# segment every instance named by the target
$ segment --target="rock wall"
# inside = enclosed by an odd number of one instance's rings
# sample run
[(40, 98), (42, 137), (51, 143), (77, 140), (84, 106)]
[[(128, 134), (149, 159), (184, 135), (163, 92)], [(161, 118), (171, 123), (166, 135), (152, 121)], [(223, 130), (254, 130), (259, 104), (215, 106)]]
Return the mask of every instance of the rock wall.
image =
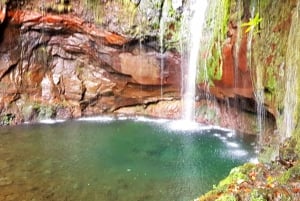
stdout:
[[(1, 25), (0, 62), (0, 109), (2, 116), (2, 123), (5, 124), (12, 120), (16, 122), (29, 121), (41, 118), (68, 118), (112, 112), (121, 107), (133, 105), (144, 105), (166, 99), (179, 99), (180, 86), (180, 62), (178, 54), (168, 51), (162, 55), (151, 48), (140, 44), (133, 39), (110, 32), (84, 20), (71, 13), (67, 14), (45, 13), (22, 9), (10, 9), (7, 13), (5, 22)], [(163, 73), (161, 66), (163, 62), (164, 66)]]

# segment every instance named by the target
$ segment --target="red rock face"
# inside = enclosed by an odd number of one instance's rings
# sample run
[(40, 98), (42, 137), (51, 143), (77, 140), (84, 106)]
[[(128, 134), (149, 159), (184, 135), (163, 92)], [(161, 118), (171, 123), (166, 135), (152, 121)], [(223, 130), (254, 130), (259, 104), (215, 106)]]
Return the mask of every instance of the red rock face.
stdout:
[(222, 51), (222, 68), (223, 72), (221, 80), (217, 81), (214, 81), (215, 86), (210, 89), (213, 94), (220, 98), (231, 97), (236, 97), (236, 96), (248, 98), (254, 98), (253, 88), (252, 83), (250, 71), (248, 67), (247, 56), (247, 35), (243, 33), (243, 35), (239, 42), (237, 39), (237, 30), (236, 26), (229, 25), (229, 31), (231, 34), (223, 46)]
[(15, 10), (8, 13), (9, 22), (3, 33), (3, 39), (0, 43), (0, 107), (2, 114), (11, 113), (16, 114), (19, 120), (32, 120), (39, 107), (46, 105), (54, 110), (54, 115), (59, 118), (70, 118), (85, 115), (95, 115), (113, 111), (119, 108), (134, 105), (143, 105), (166, 99), (180, 98), (180, 58), (174, 53), (168, 52), (163, 55), (139, 45), (130, 45), (130, 48), (122, 48), (131, 41), (120, 35), (103, 30), (76, 17), (71, 15), (42, 14), (38, 12), (22, 10)]

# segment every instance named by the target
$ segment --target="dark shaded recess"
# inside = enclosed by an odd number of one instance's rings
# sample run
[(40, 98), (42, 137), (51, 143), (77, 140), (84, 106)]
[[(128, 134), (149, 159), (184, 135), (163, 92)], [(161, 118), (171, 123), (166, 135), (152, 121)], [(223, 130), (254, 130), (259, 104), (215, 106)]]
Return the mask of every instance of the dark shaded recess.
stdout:
[(159, 44), (158, 45), (158, 40), (156, 36), (147, 36), (145, 37), (144, 37), (142, 41), (141, 41), (144, 46), (145, 44), (145, 47), (151, 49), (149, 50), (154, 50), (158, 52), (162, 51), (161, 50), (160, 48), (161, 48)]
[(9, 21), (6, 17), (4, 21), (1, 25), (0, 23), (0, 44), (3, 42), (4, 38), (4, 33), (9, 24)]

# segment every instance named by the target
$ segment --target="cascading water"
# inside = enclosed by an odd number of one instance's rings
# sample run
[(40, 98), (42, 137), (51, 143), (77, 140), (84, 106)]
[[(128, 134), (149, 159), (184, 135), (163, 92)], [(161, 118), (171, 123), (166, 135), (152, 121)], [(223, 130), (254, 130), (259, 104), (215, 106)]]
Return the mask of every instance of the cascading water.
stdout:
[(196, 77), (198, 61), (198, 57), (200, 48), (200, 43), (202, 36), (202, 32), (205, 20), (205, 15), (208, 5), (208, 0), (201, 1), (197, 0), (189, 0), (187, 8), (186, 13), (188, 13), (184, 18), (182, 29), (182, 36), (188, 40), (182, 46), (184, 57), (183, 55), (182, 70), (182, 95), (183, 99), (182, 114), (182, 119), (189, 121), (194, 121), (195, 111), (195, 105)]
[(297, 93), (299, 90), (299, 86), (297, 82), (298, 72), (300, 60), (300, 40), (299, 35), (300, 29), (299, 25), (300, 21), (300, 14), (299, 10), (300, 6), (300, 1), (298, 1), (297, 9), (295, 9), (289, 34), (288, 41), (286, 63), (286, 91), (284, 101), (284, 112), (282, 130), (283, 136), (280, 137), (282, 141), (287, 138), (292, 136), (292, 131), (294, 130), (296, 121), (295, 118), (296, 108), (298, 100), (297, 99)]

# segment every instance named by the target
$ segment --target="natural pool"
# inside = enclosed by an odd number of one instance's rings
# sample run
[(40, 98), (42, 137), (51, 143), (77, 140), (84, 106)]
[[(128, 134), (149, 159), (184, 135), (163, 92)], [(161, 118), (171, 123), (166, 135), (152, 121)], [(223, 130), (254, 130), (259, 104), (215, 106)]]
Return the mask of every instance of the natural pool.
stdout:
[(49, 200), (58, 201), (62, 200), (87, 201), (160, 201), (165, 200), (179, 201), (192, 200), (202, 193), (208, 190), (221, 179), (227, 175), (231, 168), (248, 161), (255, 156), (254, 139), (250, 137), (235, 136), (232, 132), (213, 128), (206, 128), (199, 126), (193, 129), (177, 129), (186, 127), (186, 124), (179, 121), (155, 120), (143, 118), (118, 120), (107, 116), (90, 120), (63, 122), (65, 123), (25, 125), (14, 127), (5, 127), (0, 129), (0, 200), (28, 200), (32, 201)]

